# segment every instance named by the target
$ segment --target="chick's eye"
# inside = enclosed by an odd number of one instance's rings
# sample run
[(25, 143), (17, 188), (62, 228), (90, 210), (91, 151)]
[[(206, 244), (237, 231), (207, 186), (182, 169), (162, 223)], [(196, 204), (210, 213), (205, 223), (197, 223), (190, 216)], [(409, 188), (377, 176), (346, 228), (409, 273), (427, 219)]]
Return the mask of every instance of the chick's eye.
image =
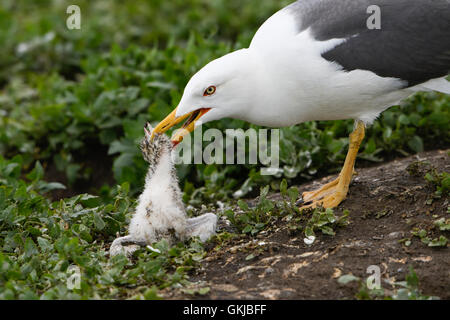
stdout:
[(211, 86), (207, 88), (204, 93), (204, 96), (209, 96), (213, 95), (216, 91), (216, 87), (215, 86)]

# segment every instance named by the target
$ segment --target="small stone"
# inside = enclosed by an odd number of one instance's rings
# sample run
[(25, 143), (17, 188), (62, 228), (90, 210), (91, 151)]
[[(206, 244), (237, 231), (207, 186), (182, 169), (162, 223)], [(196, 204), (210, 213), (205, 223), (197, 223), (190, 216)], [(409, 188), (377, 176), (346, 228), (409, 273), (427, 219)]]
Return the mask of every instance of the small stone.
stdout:
[(270, 274), (274, 272), (274, 269), (271, 267), (269, 267), (265, 269), (265, 273), (267, 274)]
[(289, 288), (289, 289), (281, 291), (281, 292), (278, 297), (280, 299), (292, 299), (295, 294), (295, 290)]
[(315, 241), (316, 237), (314, 236), (309, 236), (305, 238), (304, 239), (304, 243), (307, 245), (312, 245)]
[(398, 239), (402, 238), (404, 233), (399, 231), (397, 232), (393, 232), (387, 235), (389, 236), (386, 236), (390, 239)]

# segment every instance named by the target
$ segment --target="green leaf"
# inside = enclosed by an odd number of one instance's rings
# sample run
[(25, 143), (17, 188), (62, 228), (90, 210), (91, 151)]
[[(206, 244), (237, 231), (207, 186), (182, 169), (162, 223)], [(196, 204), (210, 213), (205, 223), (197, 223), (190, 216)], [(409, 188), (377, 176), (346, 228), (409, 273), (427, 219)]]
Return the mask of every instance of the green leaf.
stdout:
[(292, 187), (288, 189), (288, 195), (292, 204), (295, 204), (299, 198), (299, 192), (298, 188), (294, 187)]
[(284, 178), (280, 184), (280, 191), (282, 195), (287, 195), (287, 183), (286, 178), (285, 180)]
[(321, 229), (322, 233), (328, 235), (334, 236), (335, 234), (335, 233), (331, 227), (327, 226), (323, 226)]
[(203, 172), (205, 176), (210, 176), (215, 172), (217, 171), (216, 166), (214, 165), (207, 165), (204, 171)]
[(418, 288), (419, 285), (419, 281), (416, 273), (412, 267), (410, 265), (410, 270), (409, 274), (406, 275), (406, 281), (407, 285), (408, 285), (413, 288)]
[(399, 117), (398, 122), (404, 125), (409, 125), (410, 123), (410, 121), (407, 115), (403, 114), (402, 113)]
[(52, 250), (53, 248), (53, 247), (50, 241), (44, 238), (40, 237), (38, 237), (37, 240), (39, 245), (43, 252), (48, 252)]
[(42, 179), (44, 175), (44, 170), (40, 162), (41, 161), (37, 161), (34, 168), (26, 177), (30, 180), (34, 181), (38, 181)]
[(261, 189), (260, 194), (260, 198), (265, 198), (268, 194), (270, 187), (268, 184), (267, 186), (266, 186), (262, 188)]
[(106, 225), (104, 221), (101, 217), (98, 212), (94, 212), (94, 224), (97, 230), (102, 230), (104, 229)]
[(344, 275), (338, 278), (338, 283), (343, 284), (345, 284), (344, 285), (354, 281), (359, 281), (360, 279), (360, 278), (355, 276), (351, 274), (347, 274), (349, 275)]
[(119, 140), (121, 141), (113, 141), (110, 145), (108, 152), (108, 155), (112, 155), (118, 153), (129, 153), (133, 154), (138, 152), (138, 148), (136, 144), (129, 140), (123, 139)]
[(444, 236), (442, 235), (438, 238), (440, 239), (435, 239), (431, 240), (428, 244), (429, 247), (445, 247), (447, 245), (448, 239)]
[(260, 230), (264, 228), (266, 224), (264, 223), (257, 223), (256, 225), (255, 223), (255, 228)]
[(247, 261), (254, 259), (256, 257), (252, 254), (250, 254), (244, 259)]
[(442, 231), (450, 231), (450, 219), (449, 219), (442, 218), (437, 220), (433, 223)]
[(253, 228), (251, 225), (247, 225), (242, 231), (242, 233), (246, 234), (247, 233), (251, 232)]
[(26, 257), (30, 257), (39, 253), (35, 244), (31, 238), (27, 238), (25, 242), (25, 255)]
[(132, 103), (128, 111), (130, 115), (135, 115), (139, 113), (145, 109), (149, 104), (149, 100), (144, 98), (141, 98)]
[(210, 287), (203, 287), (205, 288), (200, 288), (198, 291), (199, 294), (201, 295), (205, 295), (210, 292)]
[(417, 153), (425, 151), (424, 150), (423, 140), (418, 136), (414, 136), (408, 143), (408, 145), (411, 149)]
[(306, 237), (310, 237), (315, 236), (315, 234), (313, 230), (310, 226), (306, 226), (308, 227), (305, 227), (304, 233)]
[(227, 217), (230, 222), (234, 224), (235, 222), (235, 216), (233, 211), (231, 210), (226, 210), (225, 212), (225, 216)]
[(238, 200), (237, 205), (238, 203), (239, 208), (244, 211), (249, 211), (249, 209), (248, 205), (245, 201), (241, 200)]
[(250, 218), (247, 214), (240, 214), (238, 217), (240, 221), (241, 221), (245, 223), (249, 223), (251, 219)]
[(46, 193), (55, 190), (62, 190), (66, 189), (66, 186), (58, 182), (50, 182), (52, 183), (47, 183), (43, 184), (40, 188), (41, 192)]
[(418, 234), (420, 238), (422, 238), (426, 237), (427, 233), (427, 231), (423, 229), (421, 229)]
[(79, 172), (81, 168), (82, 167), (78, 164), (70, 164), (67, 168), (66, 170), (66, 174), (70, 185), (71, 184), (72, 184), (77, 180)]
[(158, 295), (158, 289), (156, 286), (152, 286), (152, 287), (146, 290), (144, 294), (144, 299), (149, 300), (160, 300), (163, 299), (159, 296)]

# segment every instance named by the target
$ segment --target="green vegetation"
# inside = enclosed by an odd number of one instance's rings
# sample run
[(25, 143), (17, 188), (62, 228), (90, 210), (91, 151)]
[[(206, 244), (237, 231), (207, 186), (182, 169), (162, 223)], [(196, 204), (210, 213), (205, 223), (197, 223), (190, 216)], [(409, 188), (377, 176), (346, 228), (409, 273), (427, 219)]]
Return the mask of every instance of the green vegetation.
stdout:
[(430, 172), (429, 172), (425, 175), (425, 179), (436, 187), (435, 197), (439, 198), (448, 196), (450, 192), (450, 174), (447, 172), (438, 173), (435, 169)]
[[(9, 158), (19, 153), (23, 156), (26, 171), (37, 161), (66, 177), (64, 181), (70, 188), (77, 182), (86, 182), (81, 186), (93, 185), (97, 188), (108, 182), (130, 182), (133, 195), (139, 190), (146, 168), (136, 145), (142, 134), (142, 126), (146, 120), (155, 124), (171, 111), (180, 99), (184, 86), (191, 75), (207, 62), (228, 52), (248, 45), (252, 35), (263, 20), (289, 1), (265, 5), (235, 1), (170, 1), (137, 1), (124, 6), (110, 1), (78, 1), (83, 14), (81, 30), (68, 30), (65, 26), (65, 2), (48, 0), (37, 3), (26, 1), (5, 1), (0, 11), (0, 43), (3, 55), (0, 80), (0, 153)], [(402, 106), (389, 109), (369, 130), (360, 157), (370, 161), (381, 161), (383, 157), (422, 151), (425, 146), (432, 148), (449, 145), (449, 96), (430, 93), (415, 96)], [(333, 172), (342, 164), (348, 142), (347, 136), (353, 125), (351, 121), (308, 123), (282, 130), (281, 161), (284, 177), (292, 181), (310, 178), (318, 173)], [(257, 166), (228, 166), (214, 165), (206, 170), (204, 165), (180, 167), (180, 177), (189, 193), (189, 182), (199, 188), (206, 186), (207, 192), (201, 199), (226, 199), (244, 183), (241, 195), (245, 195), (256, 186), (270, 183), (267, 178), (261, 177)], [(208, 125), (221, 129), (242, 127), (247, 129), (250, 125), (235, 120), (226, 120)], [(102, 173), (112, 175), (114, 179), (96, 178), (96, 162), (107, 166)], [(240, 15), (232, 14), (234, 8), (239, 8)]]
[[(20, 178), (21, 158), (16, 156), (11, 162), (0, 157), (0, 245), (2, 249), (0, 256), (0, 299), (76, 299), (99, 298), (157, 298), (158, 289), (187, 283), (187, 272), (198, 264), (205, 254), (202, 245), (195, 239), (188, 243), (169, 247), (166, 241), (157, 242), (154, 247), (135, 253), (133, 261), (128, 260), (122, 255), (109, 259), (107, 253), (110, 240), (119, 231), (124, 232), (124, 226), (128, 224), (132, 207), (132, 200), (128, 197), (129, 187), (126, 183), (113, 189), (108, 200), (86, 194), (54, 202), (45, 197), (45, 193), (62, 185), (42, 181), (43, 170), (39, 163), (24, 180)], [(67, 282), (72, 274), (67, 269), (75, 265), (80, 271), (80, 286), (72, 291), (67, 288)]]
[[(421, 242), (431, 247), (446, 247), (448, 241), (446, 237), (444, 235), (440, 235), (439, 238), (431, 238), (428, 232), (424, 229), (414, 228), (411, 232), (412, 235), (416, 237), (420, 238)], [(438, 226), (437, 223), (436, 226)]]
[[(154, 249), (139, 250), (130, 261), (121, 256), (110, 260), (107, 255), (108, 247), (118, 232), (124, 235), (147, 169), (138, 148), (146, 120), (156, 124), (175, 107), (189, 78), (207, 62), (233, 50), (247, 46), (258, 26), (275, 11), (292, 1), (184, 0), (141, 0), (124, 3), (106, 0), (76, 0), (82, 11), (82, 30), (68, 30), (65, 25), (67, 17), (66, 9), (73, 1), (55, 1), (2, 0), (0, 6), (0, 152), (0, 299), (157, 298), (160, 289), (182, 285), (188, 281), (189, 273), (205, 255), (203, 247), (196, 240), (170, 247), (164, 241), (154, 245)], [(286, 185), (336, 171), (343, 163), (353, 121), (311, 122), (281, 130), (281, 174), (275, 177), (260, 176), (258, 166), (193, 165), (178, 167), (185, 202), (198, 209), (203, 204), (214, 204), (220, 200), (231, 208), (233, 196), (256, 196), (255, 191), (262, 189), (258, 204), (252, 208), (243, 201), (237, 203), (243, 214), (228, 210), (226, 214), (238, 232), (254, 237), (277, 219), (287, 219), (294, 232), (333, 234), (338, 226), (346, 224), (346, 215), (337, 218), (331, 210), (318, 209), (302, 213), (294, 206), (299, 191)], [(388, 109), (369, 129), (359, 157), (370, 162), (450, 145), (450, 97), (435, 93), (415, 95), (401, 106)], [(81, 287), (72, 291), (67, 289), (68, 268), (73, 265), (81, 270)], [(254, 127), (238, 120), (225, 120), (207, 125), (221, 129)], [(448, 191), (448, 177), (431, 177), (442, 197)], [(269, 185), (284, 198), (280, 201), (268, 200)], [(192, 293), (204, 294), (208, 291), (204, 288)], [(449, 224), (439, 220), (439, 228)], [(217, 238), (228, 238), (223, 232)]]
[(353, 282), (358, 282), (359, 291), (354, 296), (359, 300), (439, 300), (439, 297), (423, 295), (419, 287), (419, 280), (417, 274), (411, 266), (409, 272), (405, 277), (405, 281), (391, 282), (386, 282), (390, 287), (390, 289), (377, 288), (369, 289), (367, 282), (360, 278), (350, 274), (348, 275), (344, 275), (338, 278), (338, 282), (343, 285)]
[[(415, 227), (410, 231), (411, 237), (400, 240), (405, 246), (409, 247), (412, 243), (412, 238), (418, 238), (424, 244), (430, 247), (447, 247), (448, 241), (448, 236), (450, 229), (450, 219), (446, 217), (439, 217), (439, 215), (433, 215), (434, 220), (428, 221), (423, 221), (420, 225)], [(450, 186), (450, 175), (446, 172), (439, 173), (430, 163), (424, 162), (413, 162), (406, 170), (412, 175), (419, 176), (423, 176), (435, 190), (435, 191), (426, 202), (427, 206), (432, 205), (434, 200), (444, 197), (448, 197)], [(447, 213), (450, 213), (450, 207), (447, 208)]]
[(254, 208), (249, 208), (249, 206), (244, 200), (239, 200), (237, 203), (242, 212), (236, 213), (232, 210), (228, 210), (225, 214), (229, 220), (241, 233), (254, 235), (263, 230), (265, 226), (275, 219), (279, 214), (274, 203), (266, 198), (269, 191), (269, 185), (261, 190), (258, 203)]
[(342, 227), (348, 224), (349, 211), (345, 210), (341, 216), (336, 216), (332, 209), (317, 208), (300, 210), (296, 203), (300, 193), (296, 187), (287, 188), (287, 182), (284, 178), (279, 187), (281, 200), (268, 200), (269, 186), (262, 188), (256, 205), (251, 206), (246, 202), (239, 199), (237, 203), (239, 210), (227, 210), (225, 213), (228, 219), (238, 232), (244, 234), (255, 235), (277, 220), (282, 219), (287, 222), (289, 230), (292, 234), (302, 232), (306, 238), (315, 237), (315, 232), (319, 231), (323, 234), (333, 236), (335, 235), (335, 229)]

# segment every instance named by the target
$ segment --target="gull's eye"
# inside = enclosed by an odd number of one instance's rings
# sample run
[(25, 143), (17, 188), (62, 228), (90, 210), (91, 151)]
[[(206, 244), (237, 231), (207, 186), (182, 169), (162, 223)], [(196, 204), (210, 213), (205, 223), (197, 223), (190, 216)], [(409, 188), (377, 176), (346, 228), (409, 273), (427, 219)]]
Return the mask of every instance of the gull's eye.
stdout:
[(211, 86), (207, 88), (204, 93), (204, 96), (209, 96), (213, 95), (216, 91), (216, 87), (215, 86)]

